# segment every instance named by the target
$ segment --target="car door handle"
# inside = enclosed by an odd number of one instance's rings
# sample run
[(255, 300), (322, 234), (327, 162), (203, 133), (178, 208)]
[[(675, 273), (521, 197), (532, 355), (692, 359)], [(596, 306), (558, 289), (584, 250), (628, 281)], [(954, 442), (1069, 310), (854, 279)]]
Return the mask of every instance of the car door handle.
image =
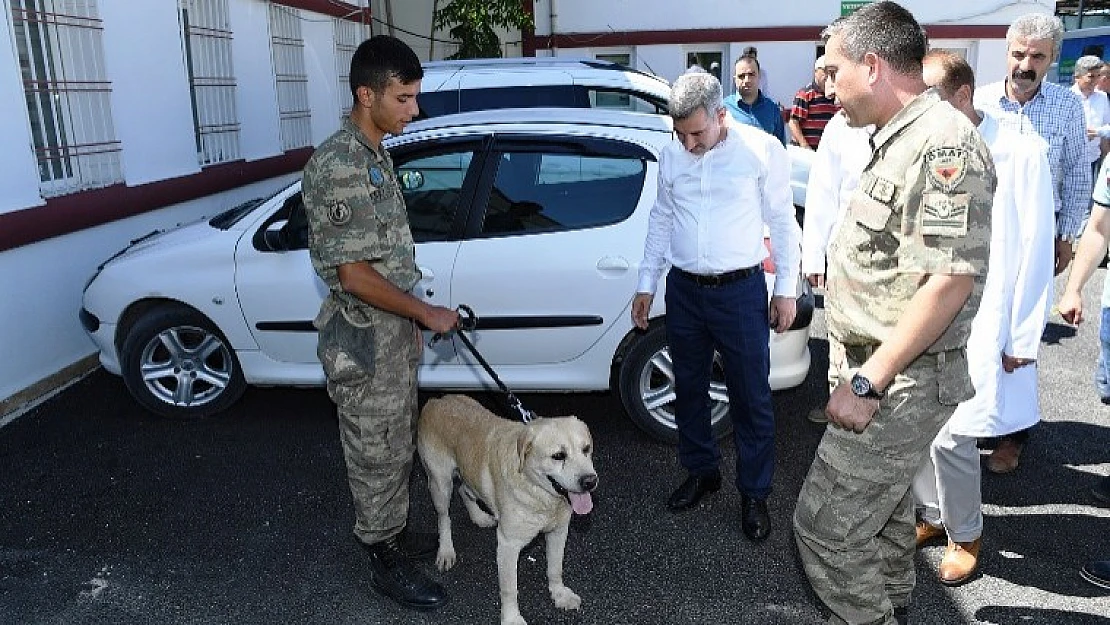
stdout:
[(435, 276), (434, 271), (429, 268), (417, 266), (421, 276), (418, 285), (423, 285), (425, 296), (429, 298), (434, 297), (435, 293), (431, 287), (431, 283), (434, 282)]
[(604, 275), (615, 277), (622, 275), (628, 271), (630, 267), (630, 263), (623, 257), (606, 256), (599, 259), (596, 265), (597, 270)]

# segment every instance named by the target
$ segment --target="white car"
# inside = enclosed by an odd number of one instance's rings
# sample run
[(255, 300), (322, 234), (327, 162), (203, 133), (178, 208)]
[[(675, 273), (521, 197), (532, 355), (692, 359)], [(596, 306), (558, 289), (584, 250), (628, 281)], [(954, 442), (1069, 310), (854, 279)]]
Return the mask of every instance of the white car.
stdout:
[[(664, 297), (656, 297), (649, 331), (635, 331), (630, 316), (649, 214), (656, 195), (657, 156), (673, 135), (665, 116), (591, 109), (522, 109), (477, 112), (429, 119), (386, 141), (403, 187), (422, 277), (413, 294), (431, 303), (454, 308), (465, 303), (479, 315), (477, 330), (469, 337), (512, 391), (592, 391), (613, 389), (639, 427), (664, 440), (674, 441), (673, 385), (663, 325)], [(322, 386), (325, 379), (316, 354), (317, 333), (311, 323), (327, 290), (311, 268), (299, 181), (267, 199), (249, 203), (208, 219), (142, 238), (104, 263), (86, 287), (81, 317), (107, 371), (122, 375), (129, 391), (146, 408), (166, 416), (201, 417), (221, 411), (237, 400), (247, 384)], [(460, 341), (442, 340), (425, 349), (419, 375), (422, 389), (496, 390), (494, 383)], [(814, 297), (803, 281), (795, 327), (784, 334), (770, 334), (772, 389), (795, 387), (806, 378), (810, 362), (808, 342)], [(718, 374), (711, 390), (715, 426), (720, 435), (730, 430), (725, 385)]]

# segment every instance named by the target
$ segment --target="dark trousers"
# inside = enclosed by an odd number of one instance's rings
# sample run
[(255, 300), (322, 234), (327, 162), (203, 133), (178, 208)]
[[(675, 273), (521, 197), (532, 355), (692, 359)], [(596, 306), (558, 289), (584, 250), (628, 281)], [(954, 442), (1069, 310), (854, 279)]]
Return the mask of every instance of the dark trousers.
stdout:
[(726, 379), (737, 459), (736, 487), (741, 493), (757, 498), (767, 498), (771, 489), (774, 466), (774, 420), (769, 382), (769, 330), (767, 290), (762, 271), (722, 286), (701, 286), (672, 271), (666, 284), (666, 331), (672, 360), (676, 394), (675, 411), (679, 437), (678, 453), (681, 465), (693, 474), (712, 475), (719, 471), (720, 451), (712, 433), (709, 390), (714, 350), (721, 355)]

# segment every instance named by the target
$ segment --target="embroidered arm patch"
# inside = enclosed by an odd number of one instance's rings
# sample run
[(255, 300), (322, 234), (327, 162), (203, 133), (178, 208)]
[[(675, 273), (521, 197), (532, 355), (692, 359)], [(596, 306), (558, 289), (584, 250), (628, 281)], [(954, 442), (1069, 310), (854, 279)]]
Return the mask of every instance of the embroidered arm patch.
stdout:
[(941, 147), (932, 149), (925, 153), (924, 158), (929, 178), (936, 186), (940, 190), (947, 193), (953, 192), (964, 179), (967, 169), (968, 153), (967, 149), (956, 147)]
[(921, 234), (927, 236), (964, 237), (968, 234), (969, 198), (968, 194), (950, 194), (938, 192), (924, 192), (922, 199), (921, 224)]

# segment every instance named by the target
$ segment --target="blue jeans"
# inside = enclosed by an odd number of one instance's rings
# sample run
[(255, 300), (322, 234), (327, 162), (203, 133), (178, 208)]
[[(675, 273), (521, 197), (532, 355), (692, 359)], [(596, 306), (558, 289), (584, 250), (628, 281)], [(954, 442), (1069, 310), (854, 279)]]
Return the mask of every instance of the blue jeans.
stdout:
[(1100, 352), (1094, 378), (1096, 387), (1104, 403), (1110, 403), (1110, 308), (1101, 308), (1100, 337)]
[(762, 499), (770, 495), (774, 466), (774, 419), (769, 382), (769, 327), (766, 283), (762, 271), (723, 286), (709, 287), (701, 286), (672, 271), (666, 289), (666, 331), (673, 367), (676, 394), (675, 411), (679, 437), (678, 451), (680, 463), (692, 474), (711, 475), (719, 472), (720, 451), (712, 433), (709, 390), (714, 350), (721, 354), (727, 384), (737, 461), (736, 487), (742, 494)]

